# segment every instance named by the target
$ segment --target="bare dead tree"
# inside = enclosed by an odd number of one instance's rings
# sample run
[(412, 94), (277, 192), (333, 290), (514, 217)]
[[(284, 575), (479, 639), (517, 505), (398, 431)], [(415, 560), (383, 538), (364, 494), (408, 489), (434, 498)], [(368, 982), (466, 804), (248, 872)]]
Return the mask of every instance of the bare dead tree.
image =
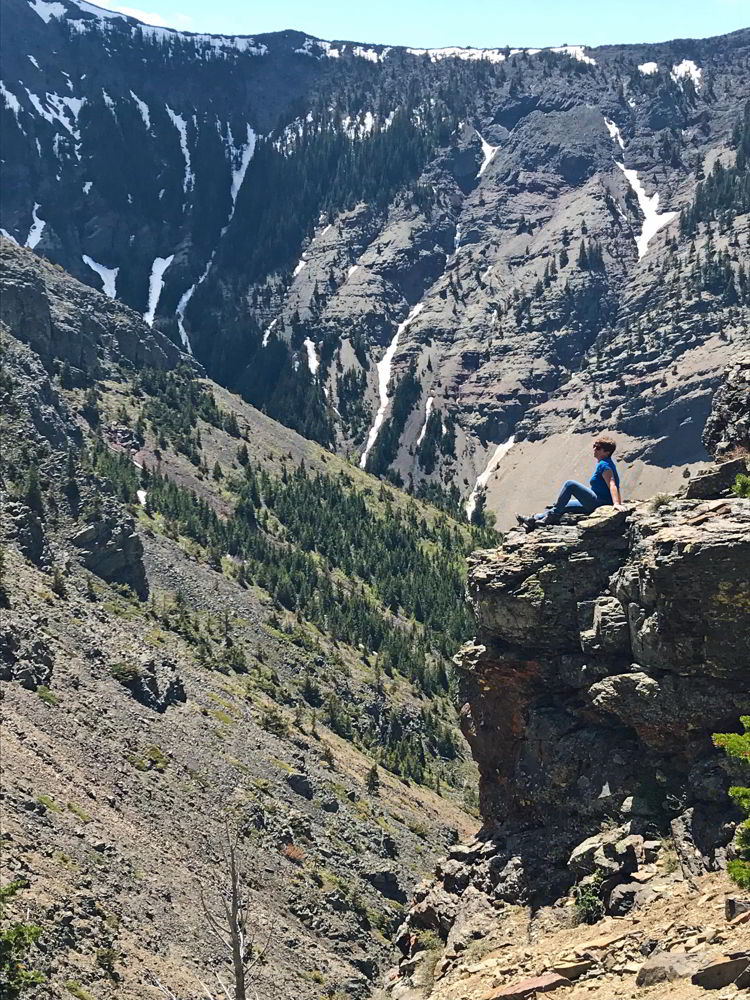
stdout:
[[(228, 883), (224, 891), (218, 895), (223, 915), (217, 917), (207, 903), (203, 887), (199, 886), (200, 899), (209, 930), (231, 957), (234, 976), (234, 988), (233, 992), (223, 982), (217, 974), (217, 979), (227, 1000), (247, 1000), (249, 986), (256, 974), (258, 969), (265, 961), (273, 931), (271, 926), (263, 941), (259, 944), (260, 930), (249, 922), (248, 907), (247, 882), (242, 871), (237, 850), (237, 843), (230, 830), (229, 823), (225, 821), (225, 838), (222, 847)], [(204, 985), (204, 991), (211, 996)]]

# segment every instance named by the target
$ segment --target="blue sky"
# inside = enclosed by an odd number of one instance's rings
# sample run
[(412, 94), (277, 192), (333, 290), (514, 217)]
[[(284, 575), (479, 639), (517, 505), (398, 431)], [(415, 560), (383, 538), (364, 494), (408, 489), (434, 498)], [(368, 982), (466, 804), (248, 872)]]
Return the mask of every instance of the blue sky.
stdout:
[(521, 46), (541, 47), (566, 43), (592, 45), (611, 43), (662, 41), (678, 37), (704, 37), (750, 26), (750, 0), (545, 0), (368, 0), (249, 0), (212, 0), (147, 0), (110, 3), (100, 1), (100, 5), (131, 14), (153, 23), (195, 31), (248, 34), (295, 28), (323, 38), (430, 47), (449, 45), (484, 47)]

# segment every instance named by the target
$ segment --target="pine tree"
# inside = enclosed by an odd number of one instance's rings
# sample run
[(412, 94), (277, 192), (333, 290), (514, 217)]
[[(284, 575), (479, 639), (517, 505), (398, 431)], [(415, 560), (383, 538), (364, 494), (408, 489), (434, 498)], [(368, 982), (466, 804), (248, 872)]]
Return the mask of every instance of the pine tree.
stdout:
[(375, 763), (367, 773), (366, 780), (366, 786), (369, 793), (374, 796), (378, 794), (380, 785), (380, 781), (377, 764)]
[[(742, 786), (734, 786), (729, 789), (729, 796), (747, 817), (738, 827), (736, 838), (738, 857), (728, 862), (727, 869), (730, 876), (743, 890), (750, 890), (750, 787)], [(715, 745), (725, 750), (730, 757), (741, 762), (749, 774), (750, 766), (750, 716), (744, 716), (740, 720), (744, 729), (742, 734), (735, 733), (715, 734), (713, 740)]]
[(39, 515), (43, 515), (44, 511), (42, 494), (36, 467), (32, 465), (28, 471), (24, 483), (22, 493), (22, 500), (33, 512)]

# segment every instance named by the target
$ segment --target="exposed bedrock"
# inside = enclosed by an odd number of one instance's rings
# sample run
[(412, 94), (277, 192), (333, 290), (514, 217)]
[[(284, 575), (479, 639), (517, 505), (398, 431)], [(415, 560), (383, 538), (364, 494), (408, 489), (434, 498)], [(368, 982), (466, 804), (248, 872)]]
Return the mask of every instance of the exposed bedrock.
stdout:
[(750, 713), (750, 504), (722, 487), (709, 498), (666, 497), (620, 511), (605, 507), (575, 524), (534, 531), (511, 530), (500, 548), (475, 553), (470, 560), (469, 591), (477, 622), (477, 637), (458, 654), (462, 727), (480, 769), (480, 809), (484, 824), (474, 841), (453, 848), (434, 881), (422, 884), (397, 938), (406, 955), (419, 949), (419, 933), (428, 929), (449, 942), (477, 892), (494, 908), (510, 902), (541, 906), (566, 894), (573, 884), (595, 879), (608, 912), (620, 913), (637, 904), (638, 873), (661, 852), (665, 836), (673, 838), (678, 869), (673, 879), (722, 868), (730, 855), (738, 817), (726, 794), (735, 777), (729, 760), (712, 746), (711, 733), (736, 729), (740, 715)]

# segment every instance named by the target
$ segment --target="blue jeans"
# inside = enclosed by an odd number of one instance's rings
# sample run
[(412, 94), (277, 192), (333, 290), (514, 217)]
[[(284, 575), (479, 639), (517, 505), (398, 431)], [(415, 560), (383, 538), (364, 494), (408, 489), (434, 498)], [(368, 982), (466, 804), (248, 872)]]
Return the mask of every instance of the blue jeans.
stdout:
[[(588, 487), (576, 481), (568, 480), (564, 484), (551, 511), (554, 515), (561, 515), (565, 513), (591, 513), (603, 503), (596, 493)], [(535, 519), (539, 520), (545, 517), (550, 511), (545, 512), (534, 515)]]

